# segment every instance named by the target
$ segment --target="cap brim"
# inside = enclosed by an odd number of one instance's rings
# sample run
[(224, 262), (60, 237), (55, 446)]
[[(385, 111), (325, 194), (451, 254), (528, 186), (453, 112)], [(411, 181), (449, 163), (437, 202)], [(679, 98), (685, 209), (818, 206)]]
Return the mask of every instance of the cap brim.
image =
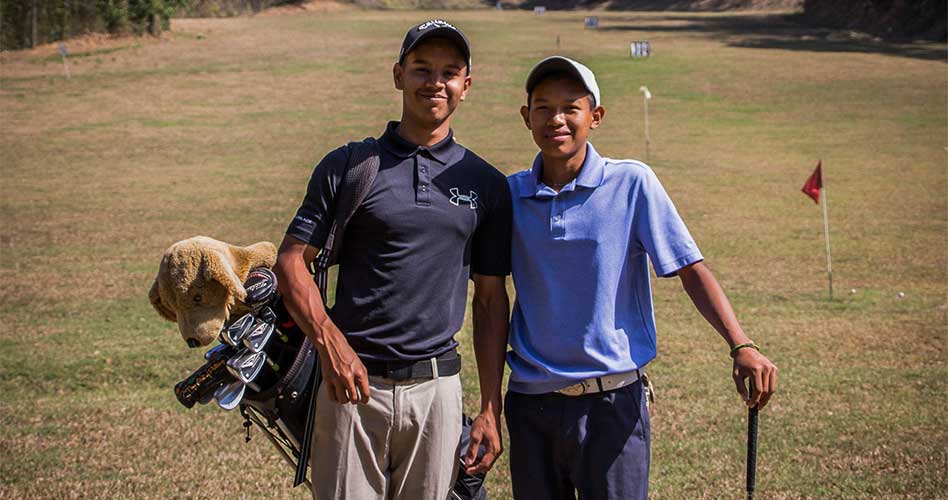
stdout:
[(465, 62), (469, 67), (471, 59), (469, 44), (466, 38), (458, 30), (447, 27), (437, 27), (426, 31), (409, 45), (399, 59), (398, 63), (403, 64), (406, 56), (409, 53), (422, 42), (434, 38), (444, 38), (453, 42), (461, 52), (464, 57)]

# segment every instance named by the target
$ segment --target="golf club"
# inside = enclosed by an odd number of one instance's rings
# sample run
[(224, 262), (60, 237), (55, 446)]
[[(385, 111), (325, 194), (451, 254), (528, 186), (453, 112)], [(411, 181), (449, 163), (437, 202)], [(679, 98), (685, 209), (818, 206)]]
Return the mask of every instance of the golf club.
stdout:
[(274, 323), (268, 323), (258, 319), (251, 330), (243, 339), (243, 343), (251, 352), (258, 353), (262, 351), (270, 339), (275, 329)]
[(757, 447), (758, 425), (758, 406), (756, 405), (748, 410), (748, 425), (747, 448), (746, 488), (747, 494), (747, 500), (753, 500), (756, 480), (756, 463)]
[(247, 293), (244, 303), (253, 311), (256, 312), (262, 308), (270, 304), (276, 296), (277, 286), (277, 279), (274, 273), (270, 269), (264, 268), (258, 268), (251, 271), (244, 283), (244, 287)]
[(217, 356), (206, 363), (184, 380), (175, 385), (174, 390), (176, 396), (180, 403), (187, 408), (192, 408), (196, 403), (207, 404), (218, 388), (231, 382), (234, 378), (228, 373), (227, 367), (228, 357)]
[(274, 371), (278, 371), (278, 367), (270, 360), (267, 357), (265, 352), (254, 353), (248, 349), (245, 349), (227, 361), (227, 369), (234, 377), (246, 384), (252, 382), (259, 374), (265, 364), (269, 364)]
[(239, 351), (234, 347), (224, 343), (219, 343), (219, 344), (210, 349), (205, 353), (204, 358), (208, 361), (222, 357), (229, 358), (236, 354)]
[(248, 313), (243, 316), (234, 322), (228, 327), (222, 330), (220, 336), (223, 342), (231, 346), (235, 346), (239, 345), (244, 336), (248, 334), (255, 323), (256, 319), (252, 313)]
[(256, 311), (257, 317), (261, 320), (268, 323), (276, 323), (278, 318), (276, 312), (272, 308), (268, 306), (264, 306)]
[(246, 390), (246, 385), (242, 382), (238, 380), (228, 384), (225, 384), (215, 391), (214, 397), (217, 401), (220, 408), (228, 411), (233, 409), (238, 406), (243, 397)]

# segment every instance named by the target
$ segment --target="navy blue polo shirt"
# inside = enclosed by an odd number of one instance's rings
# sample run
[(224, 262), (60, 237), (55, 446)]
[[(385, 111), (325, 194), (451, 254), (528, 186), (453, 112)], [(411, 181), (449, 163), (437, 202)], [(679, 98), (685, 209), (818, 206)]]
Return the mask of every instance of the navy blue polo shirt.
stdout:
[[(391, 122), (379, 140), (381, 152), (379, 172), (367, 196), (349, 222), (343, 238), (335, 302), (329, 314), (360, 358), (378, 361), (412, 361), (432, 358), (456, 348), (454, 335), (462, 326), (466, 307), (468, 279), (474, 274), (505, 276), (510, 273), (511, 198), (505, 175), (454, 140), (453, 134), (429, 148), (407, 142), (395, 132), (398, 122)], [(340, 187), (350, 153), (347, 145), (330, 152), (314, 169), (304, 200), (286, 234), (320, 249), (324, 245), (334, 217), (336, 195)]]

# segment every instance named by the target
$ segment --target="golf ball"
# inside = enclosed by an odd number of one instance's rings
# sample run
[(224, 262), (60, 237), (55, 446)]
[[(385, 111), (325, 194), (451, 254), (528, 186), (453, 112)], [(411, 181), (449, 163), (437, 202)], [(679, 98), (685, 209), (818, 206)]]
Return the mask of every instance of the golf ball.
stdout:
[(905, 295), (904, 292), (898, 292), (898, 297), (900, 298), (904, 298)]
[(852, 288), (850, 292), (851, 294), (855, 294), (857, 293), (857, 289), (856, 288)]

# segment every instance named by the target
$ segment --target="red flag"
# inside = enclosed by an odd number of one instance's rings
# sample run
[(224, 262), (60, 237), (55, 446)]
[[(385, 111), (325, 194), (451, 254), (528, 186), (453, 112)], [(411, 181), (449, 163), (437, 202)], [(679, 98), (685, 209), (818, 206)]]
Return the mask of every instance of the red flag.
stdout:
[(815, 170), (807, 180), (802, 189), (802, 192), (814, 200), (815, 203), (819, 203), (820, 191), (823, 185), (822, 183), (821, 168), (821, 160), (820, 160)]

